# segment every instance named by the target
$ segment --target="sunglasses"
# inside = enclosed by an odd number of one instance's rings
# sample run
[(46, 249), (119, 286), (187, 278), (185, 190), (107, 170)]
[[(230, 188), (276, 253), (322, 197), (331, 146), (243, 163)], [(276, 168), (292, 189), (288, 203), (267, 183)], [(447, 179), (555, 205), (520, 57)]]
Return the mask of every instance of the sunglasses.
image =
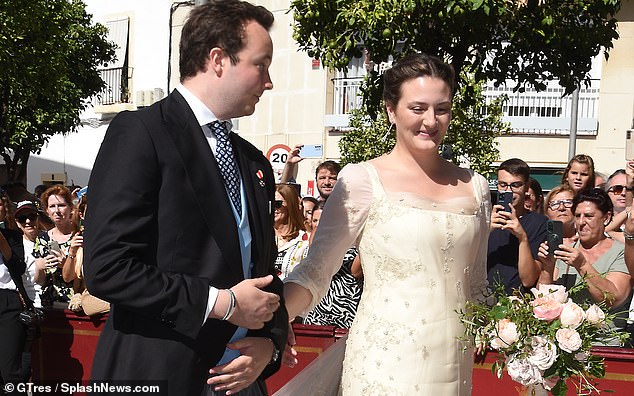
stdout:
[(616, 195), (620, 195), (625, 191), (626, 187), (627, 186), (621, 185), (612, 185), (608, 190), (608, 192), (614, 193)]
[(275, 200), (274, 204), (274, 208), (276, 209), (280, 209), (283, 205), (283, 201), (281, 200)]
[(16, 218), (17, 221), (22, 224), (25, 223), (27, 219), (33, 222), (37, 219), (38, 216), (37, 213), (30, 213), (32, 214), (24, 215), (17, 215)]
[(564, 208), (570, 209), (573, 205), (573, 200), (569, 199), (565, 199), (567, 200), (557, 200), (549, 202), (548, 206), (551, 210), (555, 210), (558, 209), (563, 203)]

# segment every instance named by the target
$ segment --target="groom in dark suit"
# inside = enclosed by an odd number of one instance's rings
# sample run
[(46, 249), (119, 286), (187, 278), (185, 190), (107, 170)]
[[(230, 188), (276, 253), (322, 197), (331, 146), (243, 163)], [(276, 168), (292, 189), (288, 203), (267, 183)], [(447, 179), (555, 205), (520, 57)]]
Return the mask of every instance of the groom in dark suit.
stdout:
[(111, 302), (112, 309), (100, 338), (93, 364), (92, 378), (96, 381), (156, 381), (171, 395), (224, 394), (228, 391), (251, 395), (266, 394), (263, 379), (279, 369), (279, 352), (285, 346), (288, 320), (281, 298), (282, 284), (274, 274), (275, 249), (272, 211), (275, 186), (270, 164), (259, 150), (232, 132), (230, 119), (252, 114), (263, 91), (273, 89), (268, 70), (274, 51), (269, 33), (274, 17), (266, 8), (235, 0), (224, 0), (194, 8), (182, 30), (180, 46), (181, 84), (165, 99), (144, 110), (121, 113), (112, 120), (92, 170), (85, 233), (85, 273), (88, 289), (96, 296)]

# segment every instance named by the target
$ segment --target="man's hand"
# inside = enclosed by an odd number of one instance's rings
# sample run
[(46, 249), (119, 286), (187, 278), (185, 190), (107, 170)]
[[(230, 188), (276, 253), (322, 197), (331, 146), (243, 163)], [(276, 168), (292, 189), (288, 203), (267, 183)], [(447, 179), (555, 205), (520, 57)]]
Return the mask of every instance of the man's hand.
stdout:
[[(246, 279), (231, 288), (235, 295), (236, 305), (235, 311), (228, 320), (232, 324), (249, 329), (259, 329), (263, 327), (265, 323), (269, 321), (273, 318), (273, 313), (280, 307), (280, 297), (276, 294), (263, 291), (262, 289), (269, 285), (273, 279), (272, 274), (265, 277)], [(229, 299), (225, 295), (229, 293), (221, 290), (213, 310), (210, 314), (210, 317), (218, 319), (223, 317), (229, 306)]]
[[(511, 212), (502, 211), (502, 210), (495, 211), (492, 215), (491, 227), (492, 229), (497, 228), (510, 231), (516, 238), (520, 239), (526, 236), (526, 233), (521, 224), (516, 214), (516, 209), (512, 206), (510, 206)], [(496, 205), (494, 206), (502, 209), (502, 205)]]
[(291, 164), (296, 164), (304, 159), (300, 156), (300, 152), (303, 147), (303, 144), (298, 144), (291, 150), (287, 158), (286, 163)]
[(209, 374), (216, 374), (215, 376), (208, 379), (207, 384), (211, 385), (215, 391), (226, 391), (225, 395), (230, 395), (238, 392), (246, 388), (257, 379), (264, 369), (270, 363), (274, 350), (274, 346), (270, 339), (259, 337), (247, 337), (227, 345), (228, 349), (239, 350), (241, 355), (235, 359), (223, 365), (217, 366), (209, 370)]

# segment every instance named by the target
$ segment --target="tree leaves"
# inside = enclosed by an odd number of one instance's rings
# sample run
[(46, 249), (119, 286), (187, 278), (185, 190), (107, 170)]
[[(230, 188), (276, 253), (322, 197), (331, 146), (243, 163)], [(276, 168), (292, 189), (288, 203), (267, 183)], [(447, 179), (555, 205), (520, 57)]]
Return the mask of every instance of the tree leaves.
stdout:
[(336, 35), (343, 34), (368, 50), (376, 63), (387, 61), (390, 56), (397, 58), (406, 53), (416, 51), (432, 54), (451, 60), (457, 71), (464, 65), (479, 77), (500, 82), (510, 79), (518, 81), (517, 90), (526, 85), (541, 88), (547, 79), (558, 78), (568, 94), (583, 82), (588, 81), (592, 58), (604, 50), (610, 50), (614, 39), (618, 37), (614, 16), (620, 6), (619, 0), (568, 0), (563, 3), (555, 1), (477, 0), (403, 1), (385, 0), (292, 0), (289, 11), (304, 17), (295, 20), (294, 29), (300, 48), (323, 60), (324, 65), (338, 69), (344, 69), (352, 57), (358, 54), (356, 45), (346, 45), (346, 40), (336, 40)]
[[(291, 0), (289, 11), (295, 14), (294, 39), (309, 56), (321, 59), (324, 66), (344, 70), (354, 56), (360, 56), (362, 49), (367, 49), (376, 65), (414, 51), (436, 55), (451, 62), (455, 70), (468, 73), (457, 73), (456, 87), (475, 86), (485, 80), (504, 85), (507, 80), (515, 80), (514, 91), (523, 91), (528, 85), (542, 91), (548, 80), (558, 79), (566, 94), (572, 93), (581, 83), (589, 84), (592, 57), (612, 48), (612, 41), (618, 37), (615, 15), (620, 7), (620, 0), (569, 0), (563, 1), (518, 0)], [(446, 139), (453, 149), (452, 161), (467, 160), (474, 169), (488, 170), (488, 164), (498, 157), (493, 138), (509, 128), (501, 123), (501, 113), (493, 108), (473, 108), (477, 102), (474, 89), (463, 91), (454, 108), (454, 120)], [(375, 121), (381, 112), (381, 83), (378, 75), (371, 75), (363, 90), (366, 113)], [(347, 140), (343, 140), (345, 149), (352, 149)], [(355, 153), (349, 158), (360, 158)]]
[(2, 28), (0, 38), (0, 70), (4, 70), (0, 77), (0, 154), (6, 162), (9, 179), (22, 179), (30, 152), (37, 153), (53, 134), (73, 131), (79, 124), (79, 114), (87, 105), (86, 99), (100, 91), (104, 85), (96, 68), (104, 62), (112, 60), (114, 56), (113, 45), (106, 41), (106, 28), (101, 25), (92, 25), (90, 16), (86, 12), (84, 3), (76, 0), (36, 0), (22, 1), (0, 0), (0, 23)]

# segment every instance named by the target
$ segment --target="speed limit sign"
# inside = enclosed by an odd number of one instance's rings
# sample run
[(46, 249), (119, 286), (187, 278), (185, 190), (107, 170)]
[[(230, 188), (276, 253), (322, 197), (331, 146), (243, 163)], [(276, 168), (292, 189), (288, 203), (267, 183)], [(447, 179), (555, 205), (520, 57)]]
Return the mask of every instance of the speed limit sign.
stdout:
[(266, 155), (267, 158), (271, 164), (274, 171), (281, 172), (288, 158), (289, 154), (291, 150), (287, 145), (281, 144), (276, 144), (269, 149)]

